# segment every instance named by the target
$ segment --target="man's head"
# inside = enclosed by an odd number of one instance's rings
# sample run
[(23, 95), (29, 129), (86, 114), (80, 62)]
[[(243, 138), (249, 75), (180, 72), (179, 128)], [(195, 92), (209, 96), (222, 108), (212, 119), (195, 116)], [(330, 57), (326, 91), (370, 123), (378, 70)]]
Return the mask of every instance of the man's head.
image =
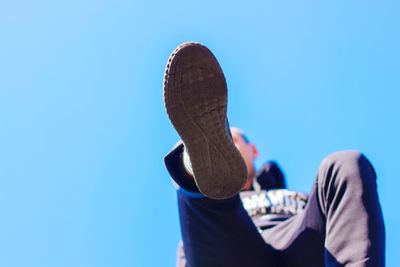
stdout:
[(250, 142), (241, 129), (234, 127), (230, 127), (231, 130), (233, 141), (236, 146), (240, 152), (245, 161), (248, 172), (248, 175), (246, 183), (244, 187), (244, 189), (248, 189), (251, 187), (255, 174), (254, 160), (257, 159), (258, 155), (258, 151), (255, 145)]

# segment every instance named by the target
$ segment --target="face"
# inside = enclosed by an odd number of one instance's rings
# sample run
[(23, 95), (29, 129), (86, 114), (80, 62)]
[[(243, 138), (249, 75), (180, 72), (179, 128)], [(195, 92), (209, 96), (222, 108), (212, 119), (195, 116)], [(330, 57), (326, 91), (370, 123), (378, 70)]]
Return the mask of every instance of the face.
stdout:
[(251, 186), (255, 173), (254, 161), (258, 156), (258, 151), (255, 145), (250, 143), (247, 143), (243, 137), (241, 132), (238, 128), (232, 127), (231, 126), (231, 130), (233, 141), (236, 146), (240, 152), (246, 164), (246, 166), (248, 170), (248, 179), (245, 186), (245, 189), (247, 189)]

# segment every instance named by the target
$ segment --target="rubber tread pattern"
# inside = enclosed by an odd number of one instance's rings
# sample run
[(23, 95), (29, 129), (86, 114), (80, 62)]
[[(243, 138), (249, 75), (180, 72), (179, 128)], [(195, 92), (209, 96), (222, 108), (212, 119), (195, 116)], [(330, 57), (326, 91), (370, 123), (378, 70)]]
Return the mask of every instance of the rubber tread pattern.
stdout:
[(246, 180), (247, 174), (247, 169), (243, 158), (231, 139), (227, 121), (227, 86), (223, 72), (217, 60), (208, 48), (198, 43), (189, 42), (181, 45), (174, 50), (167, 63), (164, 81), (164, 100), (167, 113), (174, 127), (180, 136), (188, 152), (193, 170), (195, 182), (201, 193), (213, 199), (225, 199), (233, 196), (241, 190)]

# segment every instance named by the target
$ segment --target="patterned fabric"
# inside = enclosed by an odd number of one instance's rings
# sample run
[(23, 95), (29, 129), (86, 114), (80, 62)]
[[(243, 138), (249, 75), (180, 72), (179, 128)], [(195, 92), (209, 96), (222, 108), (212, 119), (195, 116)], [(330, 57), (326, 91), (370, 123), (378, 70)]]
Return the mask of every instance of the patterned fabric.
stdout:
[(291, 191), (284, 189), (267, 190), (260, 190), (259, 192), (253, 191), (246, 191), (239, 193), (244, 207), (250, 216), (254, 219), (259, 218), (265, 215), (271, 214), (278, 215), (295, 215), (303, 210), (307, 202), (308, 197), (306, 194), (299, 192)]

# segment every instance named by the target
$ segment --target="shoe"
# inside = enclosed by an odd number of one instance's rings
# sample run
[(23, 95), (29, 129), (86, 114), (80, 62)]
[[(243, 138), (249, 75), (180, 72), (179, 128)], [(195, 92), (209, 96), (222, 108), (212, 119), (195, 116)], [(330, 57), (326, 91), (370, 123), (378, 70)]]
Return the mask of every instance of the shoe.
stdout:
[(227, 86), (223, 72), (217, 60), (208, 48), (198, 43), (188, 42), (177, 47), (171, 55), (167, 63), (164, 81), (164, 101), (168, 115), (174, 127), (180, 136), (189, 155), (191, 165), (193, 172), (194, 179), (200, 192), (209, 198), (218, 199), (224, 199), (232, 197), (241, 190), (247, 178), (247, 170), (244, 160), (232, 140), (227, 119)]

